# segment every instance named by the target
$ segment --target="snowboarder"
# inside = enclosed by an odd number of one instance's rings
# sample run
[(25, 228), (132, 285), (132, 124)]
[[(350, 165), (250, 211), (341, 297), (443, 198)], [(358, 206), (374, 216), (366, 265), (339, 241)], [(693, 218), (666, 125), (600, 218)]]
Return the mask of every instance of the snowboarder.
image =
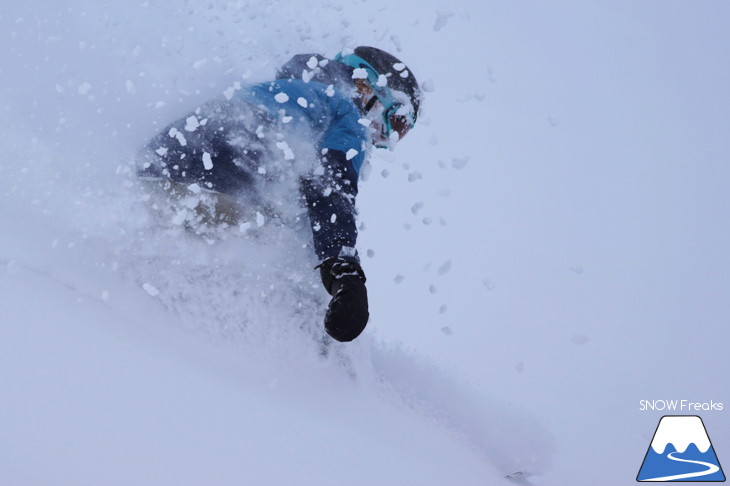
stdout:
[(308, 213), (318, 265), (324, 287), (332, 297), (324, 319), (325, 331), (337, 341), (351, 341), (361, 334), (369, 318), (366, 281), (355, 246), (357, 237), (355, 200), (359, 173), (370, 147), (391, 148), (415, 125), (421, 102), (421, 91), (412, 72), (396, 57), (377, 48), (361, 46), (350, 52), (339, 53), (331, 60), (316, 54), (296, 55), (277, 71), (276, 80), (226, 90), (224, 99), (211, 101), (166, 128), (149, 143), (138, 171), (138, 177), (163, 183), (168, 194), (179, 197), (192, 191), (214, 196), (216, 205), (208, 216), (221, 223), (236, 224), (238, 204), (266, 206), (267, 196), (277, 193), (276, 185), (295, 180), (298, 194)]

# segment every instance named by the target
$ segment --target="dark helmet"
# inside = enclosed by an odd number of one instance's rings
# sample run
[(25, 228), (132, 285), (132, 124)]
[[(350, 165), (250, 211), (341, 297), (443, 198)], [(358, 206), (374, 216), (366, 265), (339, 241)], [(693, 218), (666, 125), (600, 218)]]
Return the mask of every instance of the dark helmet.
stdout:
[[(401, 138), (414, 126), (418, 116), (422, 99), (422, 94), (416, 79), (412, 72), (396, 57), (380, 49), (366, 46), (361, 46), (354, 49), (354, 53), (348, 54), (341, 53), (336, 56), (335, 60), (353, 68), (353, 78), (358, 78), (363, 80), (383, 106), (383, 128), (387, 138), (395, 130)], [(364, 107), (366, 112), (372, 107), (372, 103)]]

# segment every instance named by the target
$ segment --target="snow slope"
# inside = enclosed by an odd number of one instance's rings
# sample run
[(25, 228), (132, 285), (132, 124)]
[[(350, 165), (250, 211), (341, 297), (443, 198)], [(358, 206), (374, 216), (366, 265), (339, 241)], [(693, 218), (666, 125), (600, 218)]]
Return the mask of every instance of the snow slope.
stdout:
[[(728, 403), (726, 384), (730, 275), (729, 141), (730, 126), (727, 5), (720, 1), (505, 2), (457, 1), (387, 2), (290, 1), (120, 2), (75, 0), (62, 6), (35, 0), (2, 8), (0, 15), (0, 146), (4, 151), (0, 170), (0, 485), (151, 484), (510, 484), (502, 475), (525, 467), (529, 484), (632, 484), (661, 415), (669, 413), (701, 414), (721, 463), (730, 449), (728, 411), (641, 411), (640, 400), (673, 399)], [(363, 226), (360, 243), (371, 296), (372, 321), (364, 337), (321, 358), (313, 338), (325, 299), (299, 233), (265, 226), (257, 238), (231, 232), (217, 244), (154, 229), (128, 169), (136, 150), (165, 123), (235, 84), (264, 79), (295, 52), (330, 54), (360, 44), (378, 45), (403, 57), (428, 91), (421, 124), (392, 152), (375, 152), (358, 201)]]

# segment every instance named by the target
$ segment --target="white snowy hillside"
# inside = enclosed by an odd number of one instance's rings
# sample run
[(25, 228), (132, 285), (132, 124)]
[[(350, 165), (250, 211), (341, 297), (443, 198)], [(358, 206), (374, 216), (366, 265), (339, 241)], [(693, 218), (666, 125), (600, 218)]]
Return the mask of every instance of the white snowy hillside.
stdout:
[[(152, 1), (30, 0), (4, 3), (0, 17), (0, 486), (295, 485), (633, 485), (661, 415), (701, 415), (720, 463), (730, 463), (730, 401), (725, 370), (730, 369), (730, 41), (728, 1), (640, 0), (523, 2), (475, 0)], [(211, 241), (161, 227), (148, 213), (131, 167), (136, 152), (167, 123), (240, 84), (266, 80), (295, 53), (330, 55), (360, 45), (373, 45), (399, 56), (422, 84), (426, 97), (417, 127), (392, 151), (374, 151), (358, 199), (362, 227), (359, 242), (370, 298), (371, 322), (361, 338), (321, 356), (317, 339), (327, 297), (301, 233), (260, 219), (245, 233), (235, 227)], [(724, 405), (723, 409), (641, 410), (641, 400)]]

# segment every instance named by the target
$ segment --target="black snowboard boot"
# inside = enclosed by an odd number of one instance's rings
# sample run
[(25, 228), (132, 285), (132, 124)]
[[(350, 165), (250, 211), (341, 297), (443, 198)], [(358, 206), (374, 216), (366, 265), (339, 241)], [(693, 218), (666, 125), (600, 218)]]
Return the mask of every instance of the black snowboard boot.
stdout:
[(330, 258), (318, 266), (324, 287), (332, 297), (326, 313), (324, 323), (327, 333), (336, 340), (342, 342), (352, 341), (360, 335), (366, 326), (369, 318), (367, 291), (365, 285), (366, 278), (362, 269), (358, 263), (340, 258)]

